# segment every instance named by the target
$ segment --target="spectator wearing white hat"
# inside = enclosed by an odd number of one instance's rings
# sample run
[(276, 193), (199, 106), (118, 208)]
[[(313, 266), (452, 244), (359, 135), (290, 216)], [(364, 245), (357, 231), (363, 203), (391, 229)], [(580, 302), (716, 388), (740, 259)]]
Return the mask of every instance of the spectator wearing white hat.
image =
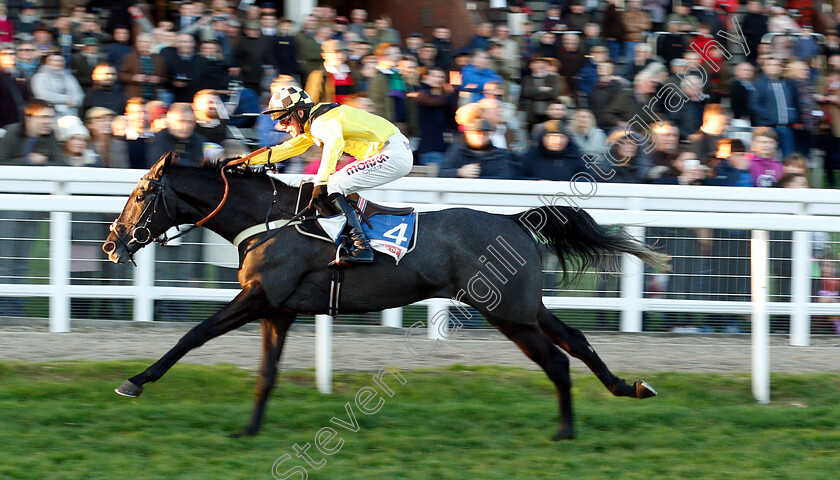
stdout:
[[(74, 278), (94, 278), (100, 275), (104, 263), (99, 261), (101, 254), (95, 243), (90, 240), (101, 237), (101, 225), (110, 221), (103, 213), (74, 213), (72, 225), (71, 263), (70, 268)], [(57, 140), (63, 144), (61, 151), (63, 159), (67, 166), (78, 167), (103, 167), (102, 160), (91, 147), (90, 134), (80, 118), (73, 116), (65, 116), (58, 119), (55, 131)], [(73, 299), (71, 309), (84, 318), (91, 318), (93, 304), (99, 300), (89, 299)], [(103, 267), (110, 270), (109, 266)]]
[(102, 166), (101, 159), (90, 147), (90, 135), (87, 129), (79, 118), (74, 116), (65, 116), (57, 119), (56, 137), (58, 141), (63, 143), (63, 150), (64, 160), (69, 166), (98, 167)]

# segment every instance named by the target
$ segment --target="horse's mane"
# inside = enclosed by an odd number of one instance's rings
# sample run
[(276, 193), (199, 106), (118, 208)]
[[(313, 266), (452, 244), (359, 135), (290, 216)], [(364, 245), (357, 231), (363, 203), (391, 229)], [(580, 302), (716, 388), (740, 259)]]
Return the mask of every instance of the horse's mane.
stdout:
[[(270, 170), (263, 168), (256, 169), (252, 168), (239, 168), (234, 171), (229, 170), (225, 173), (229, 180), (236, 178), (247, 180), (251, 180), (268, 179)], [(197, 166), (180, 164), (177, 159), (168, 167), (171, 169), (175, 168), (183, 170), (190, 170), (213, 173), (221, 179), (221, 167), (218, 163), (206, 160)], [(298, 189), (298, 185), (293, 185), (275, 177), (274, 182), (293, 189)]]

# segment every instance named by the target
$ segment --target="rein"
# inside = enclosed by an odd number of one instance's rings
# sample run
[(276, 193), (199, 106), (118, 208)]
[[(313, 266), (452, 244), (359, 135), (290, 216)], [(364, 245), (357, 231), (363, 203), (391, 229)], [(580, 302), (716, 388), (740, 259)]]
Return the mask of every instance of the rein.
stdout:
[[(226, 176), (226, 169), (229, 167), (236, 167), (248, 163), (252, 158), (267, 151), (269, 156), (267, 164), (270, 164), (270, 160), (271, 152), (270, 147), (263, 147), (249, 154), (239, 158), (235, 158), (224, 163), (220, 170), (225, 187), (222, 199), (216, 208), (205, 217), (183, 232), (172, 238), (176, 238), (187, 233), (193, 229), (201, 226), (215, 216), (223, 207), (229, 195), (229, 182)], [(270, 213), (277, 200), (277, 191), (275, 180), (270, 176), (268, 176), (272, 186), (272, 202), (269, 206), (266, 212), (264, 227), (265, 231), (271, 233), (253, 245), (249, 246), (245, 253), (249, 252), (266, 242), (284, 228), (297, 223), (305, 218), (306, 207), (301, 212), (295, 213), (291, 219), (283, 220), (280, 226), (273, 225), (274, 222), (270, 222)], [(244, 238), (238, 241), (234, 240), (234, 245), (238, 247), (238, 245)], [(254, 234), (261, 233), (256, 231)]]
[[(215, 216), (223, 207), (228, 197), (229, 191), (229, 182), (226, 176), (226, 169), (229, 167), (233, 167), (245, 164), (250, 161), (250, 159), (265, 152), (268, 152), (270, 161), (270, 147), (263, 147), (249, 154), (239, 158), (235, 158), (229, 161), (225, 162), (221, 169), (221, 174), (225, 187), (222, 199), (216, 208), (212, 211), (204, 218), (195, 223), (195, 227), (199, 227)], [(276, 187), (274, 190), (275, 198), (272, 205), (276, 202)]]

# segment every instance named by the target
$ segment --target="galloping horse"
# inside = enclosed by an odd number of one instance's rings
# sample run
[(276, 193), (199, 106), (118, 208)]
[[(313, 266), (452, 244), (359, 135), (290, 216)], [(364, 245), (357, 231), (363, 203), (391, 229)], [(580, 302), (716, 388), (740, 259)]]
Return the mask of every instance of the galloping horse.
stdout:
[[(630, 385), (610, 372), (580, 331), (570, 327), (553, 315), (542, 303), (542, 266), (538, 241), (551, 245), (565, 272), (575, 267), (579, 272), (618, 253), (627, 253), (655, 266), (663, 266), (668, 258), (622, 232), (612, 233), (601, 228), (585, 211), (564, 207), (542, 207), (517, 215), (501, 215), (460, 208), (420, 214), (417, 248), (397, 264), (380, 254), (371, 265), (346, 270), (341, 301), (341, 313), (362, 313), (403, 306), (428, 298), (454, 298), (472, 306), (542, 368), (557, 388), (561, 426), (554, 440), (574, 438), (569, 361), (557, 346), (585, 363), (613, 395), (641, 398), (657, 395), (643, 380)], [(123, 396), (139, 397), (145, 384), (159, 379), (186, 353), (212, 339), (257, 319), (261, 320), (263, 343), (261, 369), (251, 421), (237, 436), (258, 434), (288, 330), (298, 313), (325, 314), (328, 310), (331, 273), (325, 266), (334, 258), (335, 246), (297, 233), (292, 227), (252, 235), (239, 245), (240, 264), (237, 278), (243, 288), (230, 303), (186, 333), (173, 348), (149, 368), (125, 382), (115, 390)], [(125, 264), (141, 247), (158, 240), (171, 226), (201, 222), (228, 191), (217, 167), (187, 167), (174, 164), (172, 152), (164, 155), (136, 185), (102, 248), (112, 262)], [(266, 223), (266, 209), (270, 219), (292, 218), (299, 190), (247, 169), (234, 172), (229, 180), (230, 200), (204, 225), (230, 242), (246, 228)], [(475, 294), (475, 285), (468, 284), (485, 263), (485, 249), (501, 237), (518, 257), (514, 274), (507, 272), (504, 283), (496, 281), (500, 300), (491, 303)]]

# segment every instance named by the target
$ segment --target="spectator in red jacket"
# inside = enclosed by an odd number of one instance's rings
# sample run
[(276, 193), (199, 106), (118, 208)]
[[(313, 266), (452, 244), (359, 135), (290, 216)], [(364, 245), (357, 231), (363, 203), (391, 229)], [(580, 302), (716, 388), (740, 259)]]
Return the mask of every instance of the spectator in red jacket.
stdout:
[(15, 30), (13, 22), (7, 17), (7, 8), (5, 4), (0, 4), (0, 43), (12, 43), (14, 39)]

